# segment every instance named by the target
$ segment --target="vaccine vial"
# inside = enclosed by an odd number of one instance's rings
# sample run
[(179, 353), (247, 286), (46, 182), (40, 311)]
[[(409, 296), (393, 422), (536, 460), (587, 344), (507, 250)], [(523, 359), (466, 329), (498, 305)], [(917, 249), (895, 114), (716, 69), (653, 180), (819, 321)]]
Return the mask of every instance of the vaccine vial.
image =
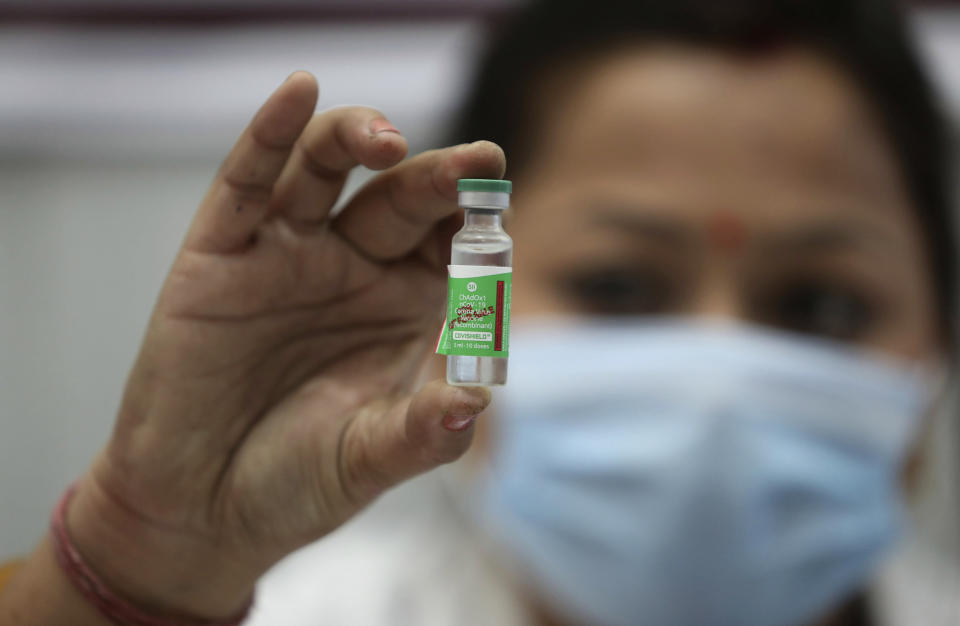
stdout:
[(503, 229), (502, 220), (503, 212), (510, 206), (511, 181), (480, 179), (460, 179), (458, 183), (459, 205), (464, 209), (464, 226), (452, 239), (446, 319), (438, 341), (437, 353), (446, 355), (446, 376), (448, 384), (468, 386), (493, 386), (506, 384), (508, 360), (513, 241)]

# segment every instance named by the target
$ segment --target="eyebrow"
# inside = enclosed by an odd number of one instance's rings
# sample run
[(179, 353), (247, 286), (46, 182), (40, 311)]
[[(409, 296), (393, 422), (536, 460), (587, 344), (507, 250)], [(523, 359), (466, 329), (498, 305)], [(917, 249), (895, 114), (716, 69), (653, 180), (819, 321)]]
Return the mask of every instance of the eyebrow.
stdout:
[(694, 233), (687, 227), (673, 221), (639, 213), (634, 209), (624, 209), (606, 208), (598, 211), (593, 217), (592, 223), (605, 228), (622, 231), (627, 231), (633, 235), (650, 239), (662, 244), (677, 245), (689, 245), (695, 238)]
[(803, 226), (795, 230), (765, 237), (757, 244), (759, 249), (778, 253), (789, 252), (794, 253), (827, 252), (855, 248), (873, 248), (885, 253), (900, 242), (889, 230), (865, 220), (842, 220)]
[[(900, 245), (900, 240), (889, 229), (864, 219), (846, 218), (799, 225), (785, 232), (754, 235), (757, 249), (763, 253), (771, 254), (784, 253), (819, 253), (860, 248), (872, 248), (885, 254), (893, 247)], [(691, 246), (701, 235), (689, 227), (676, 221), (640, 212), (635, 208), (617, 208), (612, 206), (596, 209), (591, 222), (598, 226), (643, 237), (666, 246)]]

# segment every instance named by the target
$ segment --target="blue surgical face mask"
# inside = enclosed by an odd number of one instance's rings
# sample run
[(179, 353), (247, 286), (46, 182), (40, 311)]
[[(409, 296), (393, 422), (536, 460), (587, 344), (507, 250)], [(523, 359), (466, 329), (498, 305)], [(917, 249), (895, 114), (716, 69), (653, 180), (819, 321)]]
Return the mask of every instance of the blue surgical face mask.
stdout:
[(539, 593), (564, 614), (584, 623), (611, 626), (794, 626), (816, 620), (863, 585), (902, 524), (897, 475), (930, 396), (929, 378), (917, 369), (827, 343), (757, 329), (680, 321), (648, 324), (515, 324), (511, 340), (511, 379), (498, 398), (494, 457), (482, 500), (487, 519)]

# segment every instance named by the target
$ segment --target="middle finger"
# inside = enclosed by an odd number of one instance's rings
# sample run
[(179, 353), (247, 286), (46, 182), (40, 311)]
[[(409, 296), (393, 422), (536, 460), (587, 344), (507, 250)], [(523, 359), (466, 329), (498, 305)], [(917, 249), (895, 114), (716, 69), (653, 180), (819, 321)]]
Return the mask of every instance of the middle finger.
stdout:
[(315, 116), (303, 131), (275, 187), (271, 211), (299, 222), (316, 222), (324, 220), (340, 195), (348, 173), (359, 164), (374, 170), (387, 169), (403, 159), (407, 150), (407, 142), (380, 111), (365, 107), (340, 107)]

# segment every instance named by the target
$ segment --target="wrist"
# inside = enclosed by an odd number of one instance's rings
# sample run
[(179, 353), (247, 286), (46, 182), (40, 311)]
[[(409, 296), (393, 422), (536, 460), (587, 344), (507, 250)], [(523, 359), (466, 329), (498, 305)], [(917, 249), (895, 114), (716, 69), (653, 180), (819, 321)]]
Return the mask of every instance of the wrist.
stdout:
[(213, 540), (163, 528), (144, 519), (111, 496), (89, 473), (77, 483), (65, 517), (65, 530), (71, 543), (90, 570), (110, 591), (144, 612), (159, 617), (179, 618), (188, 617), (201, 620), (221, 620), (236, 616), (248, 606), (259, 571), (233, 560)]

